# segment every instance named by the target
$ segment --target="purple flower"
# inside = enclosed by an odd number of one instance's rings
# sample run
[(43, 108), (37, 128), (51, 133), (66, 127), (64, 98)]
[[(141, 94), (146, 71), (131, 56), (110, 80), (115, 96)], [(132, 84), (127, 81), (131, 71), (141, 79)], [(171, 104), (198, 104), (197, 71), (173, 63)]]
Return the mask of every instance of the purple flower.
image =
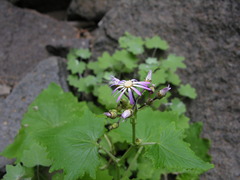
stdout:
[(162, 97), (166, 95), (166, 94), (171, 88), (169, 84), (168, 86), (162, 89), (158, 92), (158, 96)]
[(151, 82), (152, 80), (152, 71), (151, 69), (148, 73), (147, 77), (146, 77), (145, 81)]
[(147, 90), (152, 91), (148, 86), (149, 83), (150, 85), (150, 82), (140, 81), (138, 81), (134, 79), (126, 81), (127, 80), (120, 80), (114, 77), (113, 76), (110, 82), (110, 86), (118, 86), (114, 89), (113, 93), (117, 91), (117, 90), (119, 91), (115, 94), (119, 94), (120, 93), (119, 97), (117, 99), (117, 103), (121, 99), (124, 93), (128, 93), (128, 97), (130, 101), (130, 104), (134, 104), (135, 103), (134, 96), (133, 92), (134, 92), (140, 96), (143, 94), (136, 88), (141, 88)]
[(104, 112), (104, 115), (108, 116), (106, 117), (111, 117), (112, 116), (110, 112)]
[(133, 112), (131, 109), (129, 109), (125, 110), (122, 114), (121, 117), (125, 119), (131, 116)]

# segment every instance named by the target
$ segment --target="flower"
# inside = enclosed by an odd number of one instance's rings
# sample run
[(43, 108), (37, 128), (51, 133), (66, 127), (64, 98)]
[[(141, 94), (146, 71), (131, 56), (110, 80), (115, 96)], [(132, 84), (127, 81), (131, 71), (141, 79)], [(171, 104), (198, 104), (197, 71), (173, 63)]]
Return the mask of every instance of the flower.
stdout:
[(131, 116), (133, 112), (132, 109), (128, 109), (126, 110), (122, 113), (121, 117), (125, 119)]
[(110, 118), (115, 119), (117, 116), (117, 110), (113, 109), (108, 112), (104, 112), (104, 116), (105, 115)]
[(161, 97), (165, 96), (167, 92), (171, 89), (170, 85), (168, 85), (168, 86), (162, 89), (158, 92), (158, 96)]
[(143, 94), (136, 88), (141, 88), (147, 90), (152, 91), (148, 86), (149, 83), (150, 85), (150, 82), (140, 81), (135, 80), (137, 79), (127, 80), (120, 80), (112, 76), (111, 80), (109, 84), (111, 85), (109, 86), (117, 86), (113, 91), (114, 94), (117, 90), (119, 91), (115, 94), (119, 94), (120, 93), (119, 97), (117, 99), (117, 103), (122, 98), (123, 94), (127, 92), (128, 93), (128, 97), (130, 101), (130, 104), (134, 104), (135, 103), (133, 91), (140, 96)]
[(151, 69), (148, 73), (146, 79), (145, 77), (145, 81), (151, 82), (152, 80), (152, 71)]

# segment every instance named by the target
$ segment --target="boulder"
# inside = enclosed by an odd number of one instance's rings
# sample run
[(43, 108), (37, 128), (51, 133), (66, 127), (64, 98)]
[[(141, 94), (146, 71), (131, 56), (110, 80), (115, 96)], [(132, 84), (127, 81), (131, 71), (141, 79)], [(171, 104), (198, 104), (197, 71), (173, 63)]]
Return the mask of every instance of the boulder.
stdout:
[(34, 68), (38, 62), (50, 56), (48, 52), (46, 51), (45, 46), (50, 44), (56, 44), (59, 40), (63, 46), (69, 43), (72, 39), (76, 39), (77, 35), (77, 30), (65, 22), (61, 22), (53, 19), (45, 15), (43, 15), (35, 11), (26, 9), (22, 9), (14, 6), (10, 3), (4, 0), (0, 1), (0, 68), (1, 66), (0, 75), (0, 79), (12, 85), (18, 82), (20, 79)]
[[(22, 118), (24, 113), (26, 112), (28, 107), (31, 103), (39, 94), (43, 89), (47, 88), (50, 83), (53, 82), (58, 84), (66, 91), (68, 91), (68, 87), (66, 83), (66, 75), (67, 77), (66, 69), (63, 58), (51, 57), (44, 60), (39, 63), (34, 69), (25, 76), (13, 90), (11, 94), (0, 104), (0, 135), (1, 139), (0, 144), (0, 153), (8, 145), (13, 142), (14, 138), (17, 134), (20, 127), (20, 122)], [(4, 170), (3, 169), (5, 165), (12, 162), (14, 160), (9, 160), (5, 158), (0, 156), (0, 170)]]
[(203, 136), (212, 140), (212, 144), (210, 152), (212, 156), (215, 168), (204, 174), (201, 179), (238, 179), (240, 176), (240, 163), (239, 158), (240, 140), (240, 135), (239, 131), (240, 127), (240, 90), (239, 86), (240, 82), (240, 76), (239, 72), (240, 62), (239, 39), (240, 15), (239, 10), (240, 4), (238, 0), (230, 1), (231, 0), (223, 1), (211, 0), (207, 1), (201, 0), (192, 1), (178, 0), (153, 0), (149, 1), (143, 0), (123, 0), (118, 5), (111, 9), (99, 23), (100, 27), (95, 32), (95, 54), (99, 54), (106, 49), (111, 51), (116, 45), (116, 42), (126, 31), (136, 35), (147, 37), (158, 35), (169, 42), (171, 48), (169, 52), (186, 57), (186, 63), (189, 68), (179, 71), (179, 73), (185, 83), (189, 83), (196, 88), (198, 94), (198, 98), (188, 103), (188, 116), (194, 121), (200, 121), (204, 122)]
[(115, 5), (117, 1), (111, 0), (72, 0), (68, 9), (68, 15), (69, 19), (82, 19), (95, 21), (99, 21), (106, 13), (110, 8)]

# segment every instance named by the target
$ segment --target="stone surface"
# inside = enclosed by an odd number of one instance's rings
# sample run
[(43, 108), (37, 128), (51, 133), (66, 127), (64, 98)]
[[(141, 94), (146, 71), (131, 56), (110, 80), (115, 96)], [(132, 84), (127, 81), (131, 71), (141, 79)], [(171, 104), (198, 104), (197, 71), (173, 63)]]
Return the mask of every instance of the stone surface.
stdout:
[(53, 19), (45, 15), (40, 14), (35, 11), (26, 9), (22, 9), (15, 7), (10, 3), (6, 1), (2, 0), (0, 2), (0, 71), (0, 80), (9, 82), (12, 85), (18, 82), (26, 73), (30, 72), (35, 65), (41, 60), (46, 58), (50, 56), (49, 53), (45, 50), (45, 46), (51, 44), (56, 44), (57, 41), (68, 41), (77, 37), (77, 30), (76, 30), (66, 22), (61, 22)]
[(240, 62), (239, 38), (240, 16), (240, 2), (236, 0), (231, 1), (229, 0), (224, 1), (212, 0), (207, 1), (201, 0), (190, 1), (182, 0), (153, 0), (149, 1), (143, 0), (132, 0), (134, 1), (123, 0), (116, 6), (109, 11), (100, 23), (100, 28), (95, 33), (95, 54), (98, 54), (104, 50), (112, 50), (116, 45), (117, 39), (127, 31), (135, 35), (140, 35), (144, 37), (159, 35), (164, 39), (168, 41), (171, 47), (169, 51), (186, 57), (186, 63), (188, 67), (186, 70), (179, 71), (184, 83), (190, 83), (197, 89), (198, 95), (197, 99), (188, 103), (188, 114), (193, 121), (203, 121), (204, 125), (203, 136), (212, 140), (211, 154), (215, 168), (204, 174), (200, 179), (215, 180), (235, 180), (240, 178), (240, 135), (239, 131), (240, 127), (240, 76), (239, 72)]
[[(25, 76), (13, 90), (11, 94), (0, 104), (0, 135), (1, 139), (0, 144), (0, 153), (8, 144), (12, 143), (20, 127), (20, 121), (23, 115), (27, 110), (28, 105), (32, 102), (43, 89), (47, 88), (50, 83), (54, 82), (62, 86), (65, 91), (68, 91), (68, 87), (66, 83), (66, 67), (64, 67), (64, 59), (55, 57), (51, 57), (42, 61), (29, 73)], [(12, 162), (12, 160), (8, 160), (5, 158), (0, 156), (0, 169), (3, 169), (5, 165)]]
[(117, 1), (111, 0), (72, 0), (68, 9), (68, 15), (69, 19), (76, 19), (80, 18), (84, 19), (89, 20), (99, 21), (105, 14), (110, 8), (115, 5)]

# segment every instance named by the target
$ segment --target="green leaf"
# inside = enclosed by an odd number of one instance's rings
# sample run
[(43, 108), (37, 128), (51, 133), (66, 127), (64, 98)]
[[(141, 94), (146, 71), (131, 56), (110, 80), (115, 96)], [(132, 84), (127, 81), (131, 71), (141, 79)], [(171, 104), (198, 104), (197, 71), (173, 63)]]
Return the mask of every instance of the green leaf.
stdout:
[(116, 108), (117, 105), (116, 100), (112, 94), (112, 90), (108, 85), (105, 85), (97, 87), (98, 97), (98, 102), (106, 107), (106, 109), (111, 109)]
[(174, 72), (170, 70), (171, 71), (167, 71), (166, 75), (167, 74), (166, 80), (168, 80), (166, 81), (172, 84), (177, 86), (178, 85), (181, 83), (181, 80), (178, 75)]
[(29, 150), (25, 150), (23, 153), (22, 162), (26, 167), (33, 167), (38, 165), (45, 166), (50, 166), (52, 162), (47, 157), (47, 155), (46, 148), (45, 148), (40, 145), (36, 143), (35, 144), (31, 144)]
[(178, 180), (199, 180), (199, 175), (198, 174), (194, 174), (184, 173), (179, 175), (175, 178)]
[(181, 85), (179, 89), (178, 90), (180, 95), (185, 96), (192, 99), (195, 99), (197, 96), (195, 88), (191, 87), (191, 85), (189, 84), (185, 84), (187, 85)]
[(186, 112), (186, 107), (184, 103), (178, 98), (173, 98), (175, 99), (172, 99), (171, 103), (173, 104), (170, 106), (172, 110), (176, 112), (180, 115)]
[(205, 161), (209, 162), (211, 161), (211, 157), (209, 156), (208, 152), (210, 148), (210, 142), (208, 139), (204, 139), (200, 137), (200, 136), (202, 129), (203, 125), (201, 122), (197, 122), (190, 125), (190, 128), (186, 130), (185, 135), (186, 133), (186, 137), (184, 140), (190, 144), (190, 147), (196, 154), (198, 156)]
[(116, 63), (112, 56), (109, 56), (111, 55), (107, 52), (104, 52), (101, 57), (98, 57), (98, 65), (100, 69), (104, 70), (108, 68), (113, 68), (114, 64), (116, 64)]
[[(172, 122), (176, 123), (177, 128), (181, 129), (185, 129), (186, 125), (179, 121), (179, 119), (178, 114), (172, 111), (162, 112), (158, 111), (154, 111), (149, 108), (144, 109), (138, 112), (136, 130), (137, 128), (137, 138), (139, 138), (144, 142), (148, 142), (150, 137), (155, 136), (159, 131), (159, 127), (163, 128), (167, 126)], [(121, 125), (116, 129), (110, 132), (109, 135), (113, 138), (114, 142), (126, 142), (124, 141), (131, 143), (132, 141), (132, 132), (131, 125), (128, 120), (119, 124)]]
[(164, 69), (159, 69), (161, 70), (158, 70), (152, 74), (152, 83), (157, 85), (162, 84), (164, 84), (166, 81), (167, 75)]
[(169, 48), (168, 43), (164, 40), (162, 40), (159, 36), (155, 36), (151, 38), (146, 38), (145, 42), (145, 46), (149, 49), (154, 49), (154, 48), (163, 50), (167, 50)]
[(153, 162), (155, 166), (169, 170), (170, 172), (174, 171), (181, 172), (193, 172), (200, 171), (198, 172), (206, 171), (214, 167), (213, 166), (213, 165), (205, 162), (195, 155), (193, 151), (189, 148), (189, 144), (185, 143), (181, 138), (182, 138), (182, 136), (181, 132), (176, 130), (173, 123), (166, 127), (159, 133), (158, 138), (157, 144), (149, 146), (146, 147), (146, 157), (150, 158)]
[[(191, 124), (189, 129), (186, 129), (185, 134), (186, 134), (185, 141), (190, 144), (190, 148), (195, 152), (195, 154), (203, 160), (207, 162), (211, 162), (211, 158), (208, 153), (210, 146), (210, 142), (208, 139), (204, 139), (200, 137), (203, 125), (201, 122), (197, 122), (192, 124)], [(177, 176), (177, 179), (180, 180), (197, 180), (199, 179), (199, 175), (203, 172), (198, 172), (200, 173), (184, 173)]]
[(69, 61), (68, 59), (67, 68), (67, 69), (71, 71), (73, 73), (71, 74), (75, 74), (77, 73), (82, 74), (86, 68), (86, 63), (82, 62), (80, 62), (76, 59), (70, 59)]
[[(112, 180), (113, 178), (113, 177), (109, 175), (107, 170), (97, 170), (96, 175), (96, 180)], [(95, 179), (88, 177), (90, 176), (83, 176), (85, 177), (81, 178), (81, 180), (93, 180)]]
[(163, 170), (154, 168), (152, 163), (151, 160), (150, 160), (143, 156), (140, 156), (138, 163), (138, 168), (137, 179), (140, 180), (144, 180), (148, 179), (153, 180), (160, 180), (160, 177), (163, 172), (164, 174)]
[(4, 175), (3, 180), (31, 180), (34, 174), (34, 172), (32, 168), (28, 168), (24, 167), (19, 164), (15, 165), (17, 166), (7, 165), (6, 168), (6, 172), (8, 172)]
[(69, 84), (77, 88), (79, 92), (82, 92), (89, 93), (93, 91), (93, 86), (95, 86), (97, 82), (97, 80), (95, 76), (89, 75), (83, 78), (83, 77), (79, 79), (76, 75), (69, 75), (68, 78)]
[(131, 52), (136, 55), (139, 54), (143, 53), (144, 51), (144, 50), (143, 46), (144, 42), (141, 37), (137, 37), (130, 34), (131, 33), (126, 32), (125, 35), (125, 36), (120, 37), (119, 40), (119, 44), (121, 48), (125, 48), (130, 52)]
[(87, 65), (88, 68), (94, 71), (95, 74), (97, 75), (103, 71), (99, 66), (99, 62), (89, 62)]
[(117, 51), (113, 54), (113, 58), (117, 61), (121, 62), (124, 66), (124, 68), (121, 68), (120, 71), (123, 72), (132, 72), (134, 67), (135, 69), (137, 66), (137, 62), (138, 60), (136, 56), (132, 54), (125, 50), (121, 50), (120, 52), (119, 50)]
[(72, 74), (68, 75), (67, 81), (69, 82), (69, 85), (76, 87), (79, 85), (79, 77), (76, 75), (70, 75)]
[(83, 116), (62, 126), (56, 127), (50, 130), (42, 131), (39, 137), (40, 142), (47, 147), (48, 152), (54, 163), (52, 165), (50, 169), (51, 172), (63, 169), (65, 175), (65, 179), (69, 180), (76, 179), (79, 177), (83, 177), (85, 173), (89, 174), (91, 178), (96, 178), (96, 172), (98, 165), (99, 167), (100, 161), (98, 151), (98, 146), (97, 142), (99, 138), (103, 135), (104, 131), (104, 122), (102, 118), (99, 118), (92, 114), (89, 110), (85, 109)]
[[(10, 158), (17, 158), (17, 162), (24, 161), (24, 151), (30, 149), (32, 145), (40, 143), (36, 139), (36, 135), (43, 130), (50, 129), (60, 126), (73, 120), (79, 119), (83, 114), (83, 112), (86, 107), (86, 103), (78, 103), (77, 99), (70, 93), (65, 93), (58, 85), (54, 84), (50, 84), (48, 88), (42, 91), (34, 101), (29, 107), (27, 112), (24, 116), (22, 122), (22, 127), (19, 132), (14, 141), (14, 142), (7, 147), (5, 149), (2, 153), (3, 156)], [(44, 160), (44, 164), (46, 163)]]
[(79, 57), (83, 59), (89, 59), (91, 56), (91, 51), (90, 53), (89, 49), (76, 49), (75, 54)]
[[(213, 167), (212, 165), (203, 161), (195, 155), (193, 151), (189, 148), (189, 144), (185, 143), (182, 138), (184, 137), (182, 129), (188, 127), (179, 122), (178, 115), (172, 111), (166, 112), (153, 111), (150, 109), (144, 109), (138, 113), (137, 123), (136, 130), (136, 137), (142, 140), (143, 143), (149, 143), (147, 142), (157, 143), (154, 145), (146, 145), (146, 157), (151, 158), (155, 166), (155, 167), (168, 170), (170, 172), (174, 171), (180, 172), (205, 171)], [(126, 141), (130, 143), (132, 140), (132, 133), (131, 124), (127, 121), (120, 124), (120, 127), (110, 132), (108, 136), (112, 137), (113, 142), (122, 142)], [(174, 123), (177, 127), (176, 130)]]
[(159, 62), (158, 63), (157, 58), (154, 58), (150, 57), (146, 59), (146, 63), (149, 64), (155, 64), (156, 65), (157, 64), (158, 66)]
[(162, 65), (161, 67), (165, 69), (170, 69), (174, 72), (175, 72), (177, 68), (186, 68), (186, 65), (182, 62), (184, 61), (184, 57), (180, 56), (177, 56), (173, 54), (169, 54), (167, 58), (167, 59), (162, 61)]

